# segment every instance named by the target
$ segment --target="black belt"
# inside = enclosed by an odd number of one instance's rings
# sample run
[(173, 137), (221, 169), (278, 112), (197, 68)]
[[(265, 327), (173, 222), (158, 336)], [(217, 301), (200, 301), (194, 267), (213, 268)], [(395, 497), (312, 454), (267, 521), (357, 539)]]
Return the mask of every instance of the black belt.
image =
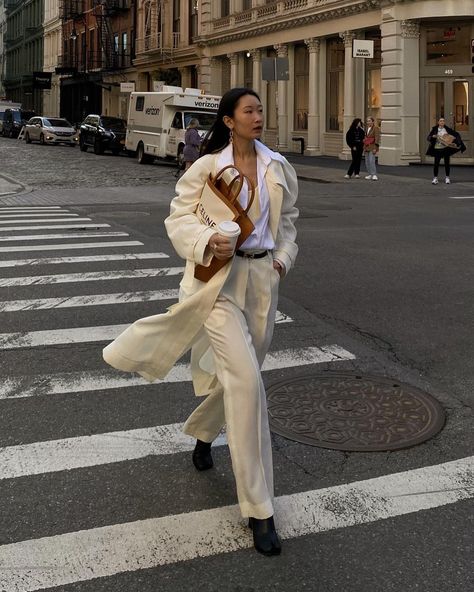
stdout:
[(259, 252), (248, 252), (240, 250), (236, 250), (235, 254), (240, 257), (254, 259), (259, 259), (264, 257), (268, 254), (268, 250), (263, 251)]

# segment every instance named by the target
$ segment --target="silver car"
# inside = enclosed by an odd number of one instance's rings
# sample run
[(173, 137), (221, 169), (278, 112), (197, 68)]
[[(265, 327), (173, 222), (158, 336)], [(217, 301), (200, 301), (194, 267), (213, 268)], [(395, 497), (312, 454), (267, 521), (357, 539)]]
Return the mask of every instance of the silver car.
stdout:
[(75, 128), (66, 120), (61, 118), (45, 117), (38, 116), (30, 119), (25, 126), (24, 133), (24, 138), (26, 143), (30, 143), (33, 141), (38, 141), (42, 144), (66, 144), (74, 147), (77, 142), (77, 134)]

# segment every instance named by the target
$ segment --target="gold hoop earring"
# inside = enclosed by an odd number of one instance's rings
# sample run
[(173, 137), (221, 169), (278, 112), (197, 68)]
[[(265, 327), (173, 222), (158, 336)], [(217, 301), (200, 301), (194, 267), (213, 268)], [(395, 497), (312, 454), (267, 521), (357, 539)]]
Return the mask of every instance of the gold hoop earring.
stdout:
[(231, 129), (229, 133), (229, 143), (233, 144), (233, 130)]

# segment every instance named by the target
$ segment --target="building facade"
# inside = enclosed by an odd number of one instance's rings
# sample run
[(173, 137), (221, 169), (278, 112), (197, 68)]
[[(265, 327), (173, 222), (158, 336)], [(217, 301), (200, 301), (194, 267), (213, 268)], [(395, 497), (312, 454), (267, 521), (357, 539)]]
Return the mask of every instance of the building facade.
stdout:
[(59, 5), (59, 0), (44, 0), (44, 21), (43, 25), (44, 33), (44, 49), (43, 68), (44, 72), (51, 72), (51, 88), (43, 91), (43, 114), (47, 116), (53, 116), (58, 117), (60, 114), (60, 76), (56, 73), (56, 69), (59, 65), (59, 57), (61, 53), (62, 43), (62, 22), (60, 18)]
[(22, 104), (25, 109), (41, 113), (42, 109), (42, 89), (35, 87), (33, 73), (43, 71), (43, 35), (44, 7), (43, 0), (5, 0), (6, 16), (6, 29), (4, 35), (4, 43), (6, 58), (6, 64), (4, 82), (5, 91), (8, 99)]
[(0, 0), (0, 100), (6, 96), (4, 87), (3, 82), (5, 77), (6, 67), (5, 38), (6, 28), (6, 17), (5, 0)]

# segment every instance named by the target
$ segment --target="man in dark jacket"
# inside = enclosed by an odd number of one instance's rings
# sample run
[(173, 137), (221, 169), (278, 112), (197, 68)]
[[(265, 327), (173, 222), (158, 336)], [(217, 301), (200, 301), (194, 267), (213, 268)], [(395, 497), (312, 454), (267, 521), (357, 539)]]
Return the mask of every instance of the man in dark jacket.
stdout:
[(441, 159), (444, 159), (445, 171), (445, 183), (450, 185), (450, 159), (451, 155), (459, 151), (464, 152), (466, 148), (459, 133), (445, 125), (445, 118), (440, 118), (437, 125), (434, 126), (430, 132), (427, 139), (431, 143), (426, 154), (430, 156), (434, 157), (434, 175), (432, 184), (438, 184), (438, 172)]

